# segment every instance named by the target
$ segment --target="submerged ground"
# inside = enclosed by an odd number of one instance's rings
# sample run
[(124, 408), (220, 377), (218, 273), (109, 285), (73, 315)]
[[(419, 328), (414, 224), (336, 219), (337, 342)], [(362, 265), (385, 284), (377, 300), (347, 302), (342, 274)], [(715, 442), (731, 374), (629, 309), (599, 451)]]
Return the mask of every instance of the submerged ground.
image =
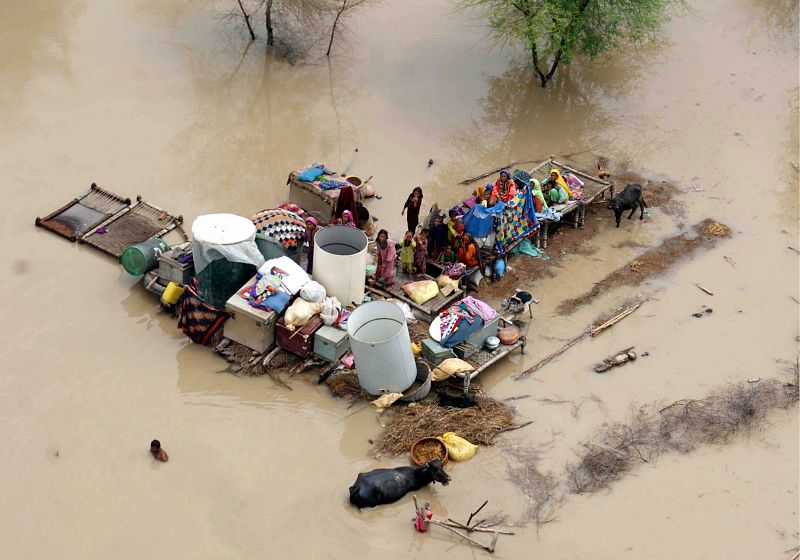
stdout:
[[(537, 450), (540, 470), (560, 472), (578, 444), (604, 422), (625, 419), (631, 404), (704, 396), (720, 385), (753, 377), (786, 377), (797, 352), (798, 301), (798, 224), (797, 4), (762, 0), (700, 2), (668, 25), (660, 43), (563, 70), (549, 90), (538, 89), (524, 58), (492, 48), (485, 28), (444, 1), (387, 0), (353, 15), (330, 63), (314, 55), (287, 61), (266, 53), (262, 40), (248, 47), (244, 31), (218, 17), (222, 3), (73, 0), (10, 1), (0, 5), (5, 29), (0, 40), (0, 171), (4, 213), (0, 285), (5, 315), (0, 330), (1, 541), (8, 558), (207, 558), (293, 555), (314, 558), (467, 556), (474, 553), (440, 532), (422, 536), (412, 533), (408, 501), (364, 513), (348, 507), (346, 490), (358, 471), (374, 467), (368, 441), (381, 431), (371, 409), (354, 413), (322, 389), (298, 381), (290, 393), (266, 379), (241, 379), (224, 373), (221, 359), (189, 343), (146, 293), (111, 260), (33, 227), (33, 222), (95, 183), (130, 197), (138, 194), (191, 220), (201, 213), (225, 211), (246, 215), (284, 200), (286, 173), (314, 160), (369, 176), (384, 197), (371, 206), (394, 235), (402, 232), (401, 203), (412, 186), (423, 185), (426, 203), (463, 195), (457, 181), (506, 162), (556, 154), (599, 154), (676, 186), (677, 213), (657, 207), (646, 221), (625, 221), (618, 230), (608, 215), (582, 252), (561, 258), (556, 273), (529, 286), (541, 301), (529, 330), (529, 353), (496, 367), (480, 381), (498, 398), (530, 394), (517, 402), (519, 417), (534, 424), (503, 436), (500, 444), (451, 469), (452, 484), (423, 492), (440, 514), (460, 517), (487, 499), (513, 521), (522, 518), (527, 502), (508, 478), (508, 456), (521, 448)], [(569, 497), (554, 523), (500, 540), (497, 558), (780, 558), (798, 544), (798, 425), (796, 408), (772, 415), (768, 428), (686, 455), (665, 456), (599, 494)], [(562, 301), (580, 296), (636, 255), (710, 217), (730, 226), (733, 235), (638, 286), (609, 290), (565, 316), (555, 312)], [(640, 293), (651, 299), (631, 317), (521, 382), (510, 378), (583, 330), (592, 320)], [(599, 377), (590, 365), (632, 344), (649, 356)], [(172, 457), (166, 466), (150, 461), (146, 444), (159, 436)], [(705, 304), (715, 312), (699, 320), (690, 316)], [(694, 287), (697, 282), (714, 291), (713, 298)]]

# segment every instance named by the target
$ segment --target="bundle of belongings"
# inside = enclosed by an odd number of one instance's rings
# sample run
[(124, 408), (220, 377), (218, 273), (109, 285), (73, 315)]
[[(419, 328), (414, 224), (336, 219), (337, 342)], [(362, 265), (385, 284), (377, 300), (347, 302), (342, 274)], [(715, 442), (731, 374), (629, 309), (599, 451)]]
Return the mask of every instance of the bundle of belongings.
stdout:
[(343, 179), (335, 178), (335, 172), (331, 170), (321, 163), (316, 162), (303, 169), (296, 172), (296, 178), (300, 181), (312, 184), (321, 190), (326, 191), (339, 189), (346, 186), (355, 187), (351, 183)]
[(451, 348), (466, 340), (482, 329), (485, 323), (495, 318), (497, 312), (484, 302), (473, 297), (469, 296), (456, 302), (446, 309), (442, 310), (432, 324), (431, 329), (431, 335), (442, 347)]
[(283, 256), (267, 261), (259, 268), (256, 280), (253, 284), (245, 286), (239, 293), (254, 308), (264, 310), (272, 310), (280, 315), (284, 312), (292, 297), (298, 293), (311, 280), (308, 274), (295, 262), (288, 257)]

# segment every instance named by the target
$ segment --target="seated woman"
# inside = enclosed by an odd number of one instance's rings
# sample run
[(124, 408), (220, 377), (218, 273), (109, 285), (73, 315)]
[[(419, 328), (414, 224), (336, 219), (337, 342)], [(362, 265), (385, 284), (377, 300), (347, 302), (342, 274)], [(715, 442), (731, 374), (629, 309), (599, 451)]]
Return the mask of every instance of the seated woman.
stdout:
[(516, 183), (512, 180), (509, 172), (507, 169), (503, 169), (500, 174), (492, 189), (489, 204), (491, 207), (498, 201), (508, 202), (510, 200), (516, 195), (517, 191)]
[(463, 242), (458, 251), (458, 261), (462, 263), (469, 268), (479, 266), (480, 262), (480, 252), (477, 244), (471, 234), (467, 233), (463, 237)]
[(536, 213), (541, 213), (546, 210), (548, 206), (544, 195), (542, 189), (540, 182), (536, 179), (532, 179), (531, 192), (534, 203)]
[(333, 222), (334, 225), (342, 225), (351, 227), (356, 228), (356, 224), (353, 218), (353, 214), (348, 210), (344, 210), (340, 218), (335, 219)]
[[(542, 181), (541, 185), (542, 187), (549, 186), (549, 198), (552, 203), (564, 203), (569, 200), (574, 198), (573, 194), (569, 186), (565, 180), (561, 175), (558, 169), (554, 168), (550, 170), (550, 176)], [(561, 191), (563, 189), (566, 199), (563, 198)]]

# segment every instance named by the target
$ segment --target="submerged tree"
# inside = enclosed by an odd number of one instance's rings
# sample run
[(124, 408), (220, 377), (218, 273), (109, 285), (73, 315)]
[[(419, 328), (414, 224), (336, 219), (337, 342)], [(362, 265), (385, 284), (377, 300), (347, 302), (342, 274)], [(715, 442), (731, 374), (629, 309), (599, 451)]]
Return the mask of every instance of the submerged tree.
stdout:
[(518, 42), (525, 46), (530, 52), (534, 69), (544, 88), (553, 77), (560, 64), (569, 64), (576, 55), (583, 55), (593, 58), (620, 46), (625, 43), (639, 43), (656, 37), (664, 23), (668, 20), (671, 7), (683, 4), (683, 0), (460, 0), (459, 9), (478, 8), (485, 14), (494, 33), (501, 42)]

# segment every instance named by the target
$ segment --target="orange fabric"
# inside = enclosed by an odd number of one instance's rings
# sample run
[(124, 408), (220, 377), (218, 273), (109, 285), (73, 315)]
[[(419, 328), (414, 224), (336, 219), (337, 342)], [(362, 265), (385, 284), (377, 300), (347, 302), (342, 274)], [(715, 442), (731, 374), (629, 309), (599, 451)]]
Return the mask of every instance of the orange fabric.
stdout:
[(475, 244), (471, 244), (467, 246), (459, 248), (458, 253), (458, 260), (464, 264), (469, 267), (473, 267), (478, 265), (477, 254), (477, 249)]

